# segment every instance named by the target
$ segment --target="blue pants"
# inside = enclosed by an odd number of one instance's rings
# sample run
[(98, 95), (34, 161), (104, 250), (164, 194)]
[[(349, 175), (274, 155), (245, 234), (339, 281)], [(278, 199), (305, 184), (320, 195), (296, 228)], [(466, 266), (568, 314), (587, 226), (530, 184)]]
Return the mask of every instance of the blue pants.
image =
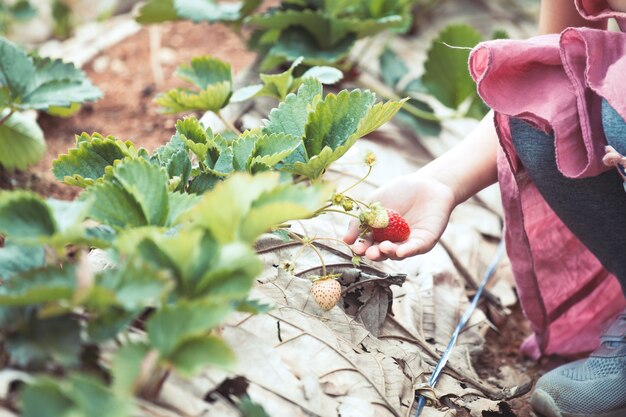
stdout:
[[(554, 136), (545, 134), (521, 119), (510, 119), (510, 127), (512, 140), (521, 161), (542, 196), (557, 215), (572, 232), (598, 259), (607, 270), (616, 275), (621, 284), (622, 290), (626, 293), (626, 194), (622, 178), (614, 168), (595, 177), (579, 179), (565, 178), (557, 168), (555, 153)], [(605, 100), (602, 107), (602, 116), (604, 132), (608, 142), (622, 155), (626, 155), (626, 122)]]

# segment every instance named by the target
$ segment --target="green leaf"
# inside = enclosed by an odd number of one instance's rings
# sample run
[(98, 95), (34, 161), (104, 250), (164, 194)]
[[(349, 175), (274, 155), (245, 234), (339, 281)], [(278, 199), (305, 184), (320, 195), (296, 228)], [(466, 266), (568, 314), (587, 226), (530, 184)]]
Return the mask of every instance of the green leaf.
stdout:
[(6, 349), (11, 356), (12, 362), (20, 366), (28, 366), (41, 367), (48, 360), (52, 360), (64, 366), (72, 366), (79, 363), (81, 346), (80, 325), (77, 320), (68, 315), (45, 319), (41, 319), (33, 316), (23, 328), (7, 336), (5, 340)]
[(148, 335), (150, 346), (156, 348), (164, 358), (168, 358), (185, 342), (196, 337), (205, 335), (211, 330), (225, 320), (225, 318), (233, 312), (233, 307), (228, 303), (206, 300), (191, 301), (180, 301), (173, 305), (166, 305), (157, 310), (149, 320), (146, 327)]
[(107, 225), (115, 228), (136, 227), (147, 225), (147, 221), (145, 216), (141, 207), (131, 194), (119, 185), (111, 182), (98, 183), (89, 188), (83, 195), (83, 197), (93, 199), (94, 203), (90, 212), (90, 217)]
[(38, 378), (34, 383), (27, 385), (21, 398), (22, 406), (22, 415), (26, 417), (129, 417), (135, 414), (129, 397), (122, 396), (118, 397), (114, 396), (110, 389), (92, 376), (75, 373), (64, 379)]
[(93, 317), (88, 321), (86, 330), (87, 336), (87, 340), (91, 343), (102, 343), (110, 340), (117, 336), (122, 331), (129, 326), (133, 322), (139, 313), (125, 311), (118, 307), (109, 306), (108, 308), (99, 308), (99, 314)]
[(52, 171), (56, 178), (70, 185), (85, 187), (92, 185), (106, 174), (107, 168), (113, 166), (116, 162), (128, 157), (137, 157), (138, 153), (131, 142), (125, 142), (111, 136), (105, 137), (97, 133), (90, 135), (84, 133), (76, 138), (76, 148), (70, 149), (67, 154), (61, 155), (53, 162)]
[(330, 186), (322, 186), (318, 185), (307, 187), (296, 187), (291, 184), (282, 184), (260, 196), (254, 201), (253, 205), (243, 221), (241, 227), (241, 236), (244, 241), (252, 242), (261, 234), (269, 231), (270, 227), (293, 219), (305, 219), (311, 217), (326, 199), (330, 198), (331, 191)]
[(286, 134), (273, 134), (260, 137), (256, 142), (252, 151), (251, 157), (248, 161), (247, 166), (249, 171), (256, 164), (262, 164), (268, 167), (273, 167), (284, 159), (300, 146), (301, 142), (301, 138)]
[(202, 336), (187, 340), (170, 356), (169, 360), (177, 371), (184, 376), (190, 377), (197, 373), (204, 367), (209, 365), (232, 371), (236, 362), (236, 358), (234, 353), (227, 343), (218, 337), (217, 336)]
[(383, 80), (389, 87), (395, 88), (401, 80), (409, 71), (402, 59), (390, 48), (386, 46), (379, 58), (380, 72)]
[(150, 225), (164, 225), (168, 217), (169, 203), (167, 190), (168, 176), (163, 169), (143, 159), (124, 160), (114, 167), (111, 174), (114, 181), (97, 184), (86, 191), (85, 198), (92, 198), (94, 202), (91, 213), (93, 218), (113, 227)]
[(243, 395), (240, 399), (237, 406), (241, 412), (243, 417), (270, 417), (270, 416), (261, 405), (252, 401), (248, 395)]
[(200, 91), (191, 91), (178, 88), (169, 91), (157, 97), (156, 102), (163, 107), (165, 112), (178, 112), (194, 110), (216, 112), (228, 104), (232, 91), (232, 74), (230, 64), (209, 56), (194, 57), (189, 65), (181, 65), (176, 73), (179, 77), (195, 85)]
[(213, 135), (210, 128), (205, 129), (197, 118), (193, 117), (186, 117), (183, 119), (177, 121), (176, 126), (176, 131), (178, 135), (182, 135), (189, 140), (199, 144), (206, 144)]
[(290, 92), (294, 80), (293, 75), (293, 71), (303, 60), (298, 57), (286, 71), (278, 74), (260, 74), (260, 77), (264, 84), (264, 87), (261, 93), (263, 95), (268, 95), (276, 98), (282, 101), (286, 95)]
[(174, 7), (174, 0), (149, 0), (139, 9), (139, 13), (136, 19), (137, 22), (142, 24), (161, 23), (161, 22), (178, 20), (179, 18)]
[(89, 101), (95, 101), (102, 97), (102, 92), (92, 84), (83, 71), (77, 68), (72, 64), (46, 58), (35, 58), (34, 63), (36, 67), (35, 74), (31, 88), (23, 97), (19, 105), (20, 108), (29, 109), (45, 110), (52, 106), (69, 107), (74, 103), (81, 103)]
[(72, 103), (69, 107), (59, 106), (50, 106), (46, 111), (49, 115), (63, 118), (70, 117), (78, 113), (81, 109), (81, 104), (77, 103)]
[(135, 385), (140, 375), (142, 364), (149, 351), (149, 347), (142, 343), (126, 344), (118, 349), (113, 358), (111, 368), (112, 378), (113, 376), (112, 386), (113, 392), (119, 395), (130, 395), (135, 393), (136, 387)]
[(210, 56), (201, 56), (192, 58), (190, 65), (183, 64), (177, 69), (176, 74), (178, 77), (191, 83), (200, 89), (205, 89), (211, 85), (227, 82), (231, 87), (232, 83), (232, 73), (230, 64)]
[(459, 25), (450, 25), (440, 32), (437, 38), (433, 40), (427, 55), (427, 59), (424, 65), (424, 74), (422, 78), (424, 84), (432, 95), (436, 97), (441, 103), (450, 108), (455, 109), (469, 96), (475, 92), (476, 88), (469, 72), (467, 63), (471, 48), (481, 41), (481, 35), (469, 25), (461, 24)]
[[(45, 155), (46, 147), (42, 130), (32, 118), (20, 113), (14, 113), (0, 125), (0, 165), (9, 170), (19, 169), (22, 170), (36, 163)], [(0, 120), (8, 115), (9, 109), (0, 110)]]
[(196, 285), (194, 294), (198, 297), (204, 296), (230, 298), (231, 299), (243, 299), (247, 296), (252, 286), (254, 279), (262, 272), (263, 266), (257, 255), (251, 248), (248, 243), (235, 242), (219, 246), (217, 259), (211, 264), (209, 269)]
[(196, 92), (185, 90), (179, 88), (171, 90), (156, 98), (155, 102), (161, 106), (166, 113), (175, 113), (189, 111), (211, 111), (216, 112), (227, 105), (231, 94), (231, 86), (226, 81), (206, 87), (206, 89)]
[(151, 306), (159, 306), (172, 288), (172, 282), (166, 271), (159, 270), (147, 262), (136, 259), (129, 259), (121, 268), (113, 270), (106, 270), (101, 273), (99, 279), (99, 285), (103, 288), (109, 290), (114, 297), (113, 301), (128, 311), (134, 311)]
[(28, 271), (16, 276), (4, 285), (0, 287), (0, 305), (13, 306), (41, 304), (63, 300), (69, 300), (73, 297), (76, 285), (75, 269), (70, 265), (66, 265), (62, 268), (50, 267), (45, 269)]
[(40, 268), (44, 265), (44, 250), (42, 246), (22, 245), (24, 244), (15, 243), (11, 240), (6, 240), (4, 247), (0, 248), (0, 280), (7, 281), (16, 275), (29, 270)]
[(26, 191), (16, 191), (12, 192), (0, 192), (0, 234), (22, 240), (27, 239), (35, 239), (47, 236), (52, 236), (58, 229), (51, 211), (47, 204), (37, 194)]
[(38, 379), (35, 383), (26, 385), (20, 399), (22, 410), (21, 416), (26, 417), (63, 417), (68, 416), (68, 412), (72, 408), (73, 402), (65, 396), (61, 387), (50, 379)]
[(351, 92), (343, 90), (338, 95), (330, 94), (316, 106), (314, 111), (310, 114), (305, 129), (305, 137), (304, 142), (309, 158), (319, 154), (324, 147), (335, 149), (339, 146), (344, 144), (356, 130), (361, 120), (366, 114), (370, 106), (374, 105), (375, 95), (368, 91), (355, 90)]
[(169, 215), (168, 219), (166, 223), (169, 225), (174, 225), (178, 223), (178, 219), (193, 208), (200, 200), (200, 197), (196, 195), (178, 192), (173, 192), (168, 194), (169, 200)]
[(188, 189), (188, 193), (202, 194), (214, 188), (216, 184), (220, 182), (222, 178), (213, 174), (208, 172), (197, 175), (190, 183)]
[(6, 86), (9, 92), (9, 96), (12, 101), (16, 101), (27, 94), (32, 89), (32, 83), (35, 76), (35, 67), (30, 57), (14, 44), (0, 36), (0, 86)]
[(302, 137), (305, 132), (305, 126), (308, 119), (309, 112), (312, 111), (316, 101), (320, 99), (322, 95), (322, 86), (319, 81), (312, 79), (306, 79), (295, 94), (289, 94), (281, 104), (270, 112), (268, 121), (263, 129), (264, 133), (283, 133), (298, 137)]

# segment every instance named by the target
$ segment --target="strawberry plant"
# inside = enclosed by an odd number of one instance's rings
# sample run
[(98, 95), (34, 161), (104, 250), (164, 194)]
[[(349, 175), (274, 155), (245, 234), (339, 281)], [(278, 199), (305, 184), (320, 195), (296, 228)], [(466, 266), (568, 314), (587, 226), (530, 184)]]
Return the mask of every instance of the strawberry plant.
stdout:
[(44, 155), (45, 149), (44, 135), (34, 119), (22, 111), (29, 110), (38, 110), (55, 113), (87, 101), (93, 101), (101, 97), (101, 91), (92, 85), (83, 72), (72, 65), (61, 61), (27, 55), (24, 51), (4, 38), (0, 37), (0, 165), (6, 169), (23, 169), (35, 163)]
[[(131, 416), (136, 410), (135, 396), (154, 401), (168, 375), (190, 376), (207, 366), (231, 369), (236, 357), (220, 335), (219, 327), (234, 311), (259, 312), (267, 308), (247, 298), (262, 265), (252, 245), (262, 233), (283, 228), (286, 221), (309, 218), (332, 210), (332, 186), (322, 181), (323, 172), (360, 138), (386, 122), (400, 109), (401, 102), (376, 103), (376, 96), (369, 91), (355, 90), (323, 95), (322, 84), (314, 78), (290, 79), (290, 91), (260, 127), (242, 132), (214, 132), (192, 117), (179, 120), (171, 140), (151, 153), (129, 142), (96, 133), (77, 135), (75, 148), (53, 162), (53, 174), (64, 182), (84, 189), (75, 201), (46, 200), (28, 191), (0, 192), (0, 234), (5, 240), (0, 252), (0, 333), (7, 366), (27, 370), (35, 376), (21, 392), (19, 403), (11, 404), (26, 417), (71, 416)], [(106, 259), (106, 267), (93, 267), (91, 249), (100, 248)], [(339, 300), (336, 279), (331, 292), (324, 289), (326, 309)], [(190, 66), (189, 79), (214, 80), (211, 76)], [(209, 65), (226, 75), (226, 66), (213, 59)], [(265, 86), (284, 85), (268, 78)], [(343, 209), (349, 208), (348, 197), (344, 197)], [(241, 406), (255, 408), (255, 404), (242, 402)], [(67, 103), (75, 97), (67, 93)]]

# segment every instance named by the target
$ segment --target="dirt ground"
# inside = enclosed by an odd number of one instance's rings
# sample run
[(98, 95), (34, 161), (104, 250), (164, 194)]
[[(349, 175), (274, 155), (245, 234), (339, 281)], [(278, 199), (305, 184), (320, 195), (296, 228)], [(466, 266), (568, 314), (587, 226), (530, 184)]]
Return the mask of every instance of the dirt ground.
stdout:
[[(246, 67), (255, 56), (247, 51), (242, 41), (224, 26), (177, 22), (162, 25), (162, 48), (161, 53), (165, 78), (164, 84), (157, 86), (150, 65), (149, 35), (147, 28), (142, 28), (139, 32), (106, 51), (87, 64), (84, 69), (95, 84), (104, 91), (105, 96), (96, 103), (85, 105), (81, 111), (72, 117), (64, 119), (41, 115), (38, 120), (45, 133), (48, 149), (45, 159), (27, 172), (13, 174), (10, 180), (0, 184), (0, 188), (29, 188), (47, 196), (64, 199), (73, 199), (81, 190), (58, 183), (50, 172), (52, 160), (73, 146), (75, 134), (96, 132), (134, 141), (138, 145), (152, 150), (167, 141), (174, 131), (174, 123), (181, 115), (161, 115), (153, 99), (158, 93), (170, 88), (185, 85), (172, 74), (178, 65), (197, 55), (210, 54), (231, 63), (235, 73)], [(518, 348), (530, 331), (519, 307), (515, 307), (500, 333), (489, 331), (484, 353), (474, 362), (481, 378), (498, 380), (500, 370), (505, 367), (523, 371), (531, 378), (535, 379), (559, 362), (547, 359), (539, 363), (522, 358)], [(532, 415), (528, 405), (529, 394), (510, 402), (511, 410), (505, 408), (499, 413), (486, 413), (485, 417), (498, 415), (523, 417)]]

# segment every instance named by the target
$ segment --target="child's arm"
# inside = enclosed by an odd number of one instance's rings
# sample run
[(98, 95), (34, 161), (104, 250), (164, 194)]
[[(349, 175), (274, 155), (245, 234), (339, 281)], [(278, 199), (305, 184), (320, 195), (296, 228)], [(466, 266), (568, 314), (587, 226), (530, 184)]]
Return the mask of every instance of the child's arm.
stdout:
[[(426, 252), (432, 249), (444, 231), (454, 207), (485, 187), (495, 182), (497, 178), (496, 163), (496, 153), (498, 141), (493, 122), (493, 115), (491, 111), (481, 122), (477, 128), (455, 147), (415, 173), (396, 178), (375, 191), (370, 197), (370, 201), (379, 201), (386, 207), (393, 209), (403, 215), (411, 227), (411, 235), (408, 241), (399, 244), (388, 242), (374, 243), (368, 235), (357, 241), (359, 231), (357, 223), (352, 222), (343, 240), (352, 245), (356, 253), (378, 261), (386, 259), (401, 259)], [(579, 14), (575, 7), (574, 0), (542, 0), (541, 5), (540, 30), (541, 34), (560, 33), (564, 28), (581, 26), (601, 28), (605, 28), (607, 24), (586, 21)], [(626, 0), (610, 0), (614, 3), (626, 3)]]
[[(497, 137), (493, 123), (493, 116), (491, 111), (472, 132), (459, 144), (415, 173), (396, 178), (383, 186), (370, 196), (371, 201), (377, 201), (403, 215), (411, 227), (411, 236), (408, 241), (399, 244), (388, 242), (376, 244), (367, 236), (353, 245), (353, 250), (360, 255), (365, 255), (372, 260), (399, 259), (427, 252), (432, 249), (441, 236), (448, 222), (451, 211), (454, 207), (485, 187), (495, 182), (497, 178), (496, 164)], [(344, 238), (347, 243), (352, 244), (357, 240), (359, 231), (357, 222), (353, 222)]]
[[(583, 19), (580, 15), (575, 6), (574, 0), (542, 0), (541, 3), (539, 25), (539, 30), (541, 34), (559, 33), (568, 27), (587, 27), (601, 29), (606, 29), (607, 22), (593, 22)], [(611, 0), (615, 3), (626, 3), (626, 0)]]

